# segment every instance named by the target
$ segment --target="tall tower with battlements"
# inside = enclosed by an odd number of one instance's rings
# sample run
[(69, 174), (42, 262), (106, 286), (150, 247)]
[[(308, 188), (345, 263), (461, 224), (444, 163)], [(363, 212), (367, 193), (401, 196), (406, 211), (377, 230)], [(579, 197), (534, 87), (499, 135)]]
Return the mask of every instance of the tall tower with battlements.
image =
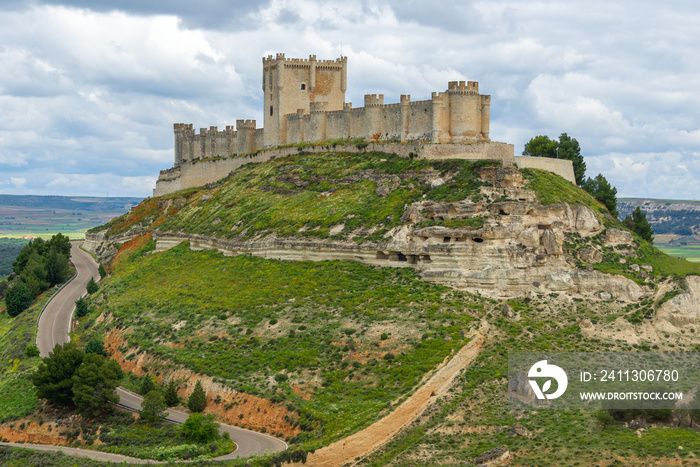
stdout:
[(263, 147), (272, 147), (287, 143), (287, 122), (286, 115), (297, 114), (300, 110), (304, 113), (310, 113), (312, 105), (316, 109), (321, 108), (325, 111), (343, 110), (347, 83), (347, 56), (332, 60), (317, 60), (315, 55), (311, 55), (308, 60), (300, 59), (286, 59), (284, 54), (277, 54), (275, 58), (271, 55), (263, 59), (264, 124)]

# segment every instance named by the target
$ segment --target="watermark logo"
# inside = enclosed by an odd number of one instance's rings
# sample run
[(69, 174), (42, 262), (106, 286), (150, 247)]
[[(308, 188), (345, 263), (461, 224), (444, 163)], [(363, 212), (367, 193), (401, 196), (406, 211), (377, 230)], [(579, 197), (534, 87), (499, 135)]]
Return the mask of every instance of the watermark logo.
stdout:
[[(529, 382), (538, 400), (555, 399), (563, 395), (566, 390), (568, 383), (567, 373), (559, 366), (548, 364), (546, 360), (542, 360), (533, 364), (528, 373)], [(557, 383), (557, 388), (555, 392), (547, 395), (547, 391), (550, 389), (553, 378)], [(541, 388), (536, 380), (531, 378), (548, 378)]]

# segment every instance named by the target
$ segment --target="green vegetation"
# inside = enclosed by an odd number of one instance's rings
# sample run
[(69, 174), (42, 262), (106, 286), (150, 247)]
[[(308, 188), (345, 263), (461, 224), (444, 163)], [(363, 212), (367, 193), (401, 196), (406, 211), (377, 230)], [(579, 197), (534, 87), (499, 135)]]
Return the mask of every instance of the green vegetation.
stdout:
[(559, 176), (547, 171), (536, 169), (522, 169), (521, 171), (526, 179), (529, 179), (528, 188), (532, 189), (537, 194), (537, 199), (541, 204), (545, 205), (561, 203), (567, 203), (571, 205), (582, 204), (597, 213), (607, 212), (604, 206), (594, 198), (571, 183)]
[(206, 407), (207, 402), (205, 393), (202, 386), (200, 381), (198, 380), (196, 384), (193, 392), (188, 399), (187, 403), (187, 407), (193, 412), (199, 413), (203, 412)]
[(79, 413), (92, 417), (98, 417), (110, 412), (113, 408), (112, 404), (119, 402), (119, 397), (115, 392), (123, 375), (123, 371), (117, 362), (107, 359), (103, 355), (92, 353), (85, 355), (82, 363), (73, 376), (73, 401)]
[[(216, 236), (220, 238), (245, 240), (274, 233), (282, 237), (326, 237), (352, 239), (359, 242), (380, 241), (386, 232), (399, 224), (406, 205), (423, 199), (448, 202), (471, 198), (480, 199), (479, 187), (489, 184), (480, 179), (476, 170), (484, 166), (501, 164), (497, 161), (474, 161), (456, 160), (436, 161), (402, 158), (393, 154), (375, 153), (355, 154), (329, 153), (288, 157), (263, 164), (247, 164), (216, 187), (189, 190), (146, 201), (126, 215), (114, 220), (106, 225), (108, 235), (115, 235), (135, 227), (146, 231), (156, 228), (162, 231), (175, 231)], [(431, 186), (428, 175), (442, 177), (445, 183), (439, 186)], [(329, 230), (335, 225), (343, 228), (332, 236)], [(371, 235), (365, 231), (376, 229)]]
[(52, 403), (60, 405), (71, 405), (73, 402), (73, 386), (74, 382), (73, 377), (83, 361), (85, 354), (74, 342), (70, 342), (63, 345), (56, 345), (50, 355), (42, 359), (42, 363), (37, 370), (32, 376), (32, 381), (35, 386), (38, 397), (46, 399)]
[[(153, 459), (170, 462), (175, 462), (183, 460), (200, 461), (229, 453), (235, 449), (233, 442), (226, 436), (215, 436), (205, 442), (194, 441), (187, 437), (181, 426), (156, 420), (135, 420), (131, 413), (122, 411), (115, 411), (96, 421), (88, 421), (84, 419), (78, 427), (63, 432), (63, 436), (82, 442), (73, 444), (84, 448), (145, 459)], [(190, 465), (203, 465), (195, 463)]]
[(91, 295), (95, 293), (100, 288), (92, 277), (88, 282), (86, 287), (87, 293)]
[(700, 246), (693, 246), (673, 247), (658, 245), (657, 248), (663, 253), (672, 257), (681, 257), (691, 262), (700, 262)]
[[(682, 279), (687, 276), (700, 274), (700, 265), (681, 258), (668, 256), (648, 242), (636, 236), (634, 245), (604, 246), (603, 241), (605, 233), (589, 237), (582, 237), (577, 233), (567, 235), (564, 246), (573, 256), (577, 258), (579, 250), (592, 247), (600, 251), (602, 255), (602, 261), (591, 265), (595, 269), (605, 273), (624, 275), (640, 284), (645, 284), (644, 275), (647, 274), (658, 279), (665, 276), (675, 276)], [(647, 265), (651, 266), (652, 270), (647, 272), (641, 267)], [(640, 270), (635, 271), (631, 268), (635, 264), (640, 266)], [(587, 266), (579, 260), (577, 265), (582, 268)]]
[(33, 301), (33, 297), (27, 286), (22, 282), (20, 281), (8, 289), (5, 294), (5, 302), (8, 315), (14, 318), (27, 308)]
[(653, 243), (653, 234), (654, 234), (645, 214), (638, 206), (632, 213), (624, 219), (625, 226), (632, 231), (648, 242)]
[(177, 405), (181, 402), (177, 392), (178, 388), (176, 384), (174, 379), (170, 379), (168, 383), (164, 388), (164, 399), (168, 407), (172, 407)]
[(104, 355), (97, 353), (85, 353), (73, 341), (62, 345), (57, 345), (49, 356), (42, 359), (42, 363), (32, 377), (32, 382), (36, 388), (37, 397), (46, 399), (50, 402), (58, 405), (67, 406), (75, 405), (78, 411), (91, 417), (101, 416), (112, 410), (110, 403), (119, 402), (115, 390), (123, 374), (121, 369), (115, 361), (106, 359)]
[[(671, 421), (660, 423), (649, 417), (647, 421), (660, 424), (642, 432), (641, 436), (608, 415), (601, 420), (601, 411), (585, 410), (550, 410), (546, 409), (517, 411), (508, 407), (507, 394), (508, 352), (552, 351), (633, 351), (644, 346), (634, 347), (619, 341), (602, 338), (586, 338), (581, 335), (578, 324), (582, 318), (589, 318), (594, 322), (607, 319), (621, 304), (614, 302), (595, 310), (581, 300), (570, 303), (542, 297), (535, 300), (525, 299), (508, 302), (518, 314), (518, 319), (505, 319), (496, 314), (503, 304), (496, 304), (490, 310), (490, 336), (477, 360), (460, 377), (453, 391), (438, 401), (428, 415), (359, 465), (365, 466), (398, 465), (410, 467), (426, 465), (426, 458), (433, 465), (471, 465), (475, 457), (487, 450), (506, 444), (515, 456), (517, 465), (535, 466), (546, 465), (576, 466), (599, 465), (626, 465), (638, 461), (666, 465), (681, 464), (680, 460), (694, 458), (691, 453), (700, 451), (700, 440), (696, 430), (685, 428), (690, 417), (685, 418), (683, 429)], [(507, 428), (517, 423), (531, 432), (529, 437), (513, 436)], [(660, 350), (688, 351), (693, 347), (669, 347)]]
[[(359, 429), (391, 410), (393, 403), (413, 390), (426, 373), (466, 342), (459, 331), (470, 327), (481, 309), (481, 299), (420, 280), (414, 270), (370, 267), (354, 262), (283, 262), (247, 256), (226, 257), (215, 251), (190, 252), (186, 243), (157, 255), (143, 255), (154, 247), (147, 237), (126, 245), (113, 262), (113, 274), (102, 284), (109, 301), (100, 296), (92, 300), (97, 310), (81, 320), (77, 336), (106, 334), (114, 328), (129, 329), (128, 340), (119, 348), (130, 360), (128, 349), (151, 354), (164, 363), (149, 365), (148, 372), (166, 371), (169, 365), (182, 365), (198, 373), (214, 376), (217, 381), (245, 393), (265, 397), (292, 410), (295, 415), (289, 419), (304, 430), (295, 440), (314, 448)], [(110, 316), (109, 324), (95, 321), (100, 312)], [(273, 378), (281, 372), (288, 378)]]
[(138, 412), (140, 418), (147, 422), (154, 423), (159, 421), (166, 415), (167, 405), (162, 393), (158, 390), (154, 389), (146, 393), (142, 403), (141, 408)]
[(217, 438), (218, 434), (218, 425), (215, 423), (213, 415), (203, 415), (199, 413), (192, 413), (182, 426), (182, 433), (187, 440), (200, 443), (205, 443), (210, 442)]
[(570, 160), (572, 161), (576, 184), (581, 185), (584, 181), (586, 168), (586, 164), (583, 157), (580, 153), (580, 149), (578, 141), (574, 138), (569, 137), (566, 133), (562, 133), (559, 138), (559, 141), (553, 140), (546, 136), (541, 135), (533, 138), (525, 144), (522, 155), (527, 156), (556, 158)]
[(0, 367), (0, 422), (5, 422), (23, 417), (33, 412), (37, 406), (38, 398), (30, 378), (31, 374), (41, 362), (37, 352), (29, 350), (34, 344), (37, 320), (39, 312), (50, 296), (54, 293), (56, 289), (52, 289), (40, 297), (40, 299), (21, 314), (13, 318), (2, 309), (4, 305), (0, 303), (0, 362), (4, 362)]
[(92, 338), (87, 344), (85, 348), (85, 354), (93, 353), (97, 354), (102, 355), (106, 358), (108, 356), (105, 349), (104, 350), (104, 345), (103, 341), (97, 338)]
[[(28, 240), (21, 238), (14, 238), (0, 237), (0, 278), (8, 275), (13, 272), (12, 269), (12, 264), (22, 249), (28, 242)], [(0, 292), (0, 299), (2, 295)]]
[(89, 313), (89, 306), (88, 301), (84, 298), (80, 298), (75, 301), (75, 310), (74, 314), (76, 318), (81, 318)]
[(13, 270), (17, 277), (6, 294), (5, 299), (9, 312), (15, 316), (23, 311), (29, 303), (41, 293), (56, 285), (61, 283), (68, 279), (70, 272), (69, 262), (71, 246), (68, 238), (59, 233), (55, 235), (48, 241), (38, 238), (31, 241), (22, 249), (13, 264)]
[(581, 188), (585, 190), (606, 207), (609, 213), (616, 218), (618, 217), (617, 204), (617, 189), (611, 186), (607, 179), (602, 174), (598, 174), (594, 179), (588, 178), (582, 183)]

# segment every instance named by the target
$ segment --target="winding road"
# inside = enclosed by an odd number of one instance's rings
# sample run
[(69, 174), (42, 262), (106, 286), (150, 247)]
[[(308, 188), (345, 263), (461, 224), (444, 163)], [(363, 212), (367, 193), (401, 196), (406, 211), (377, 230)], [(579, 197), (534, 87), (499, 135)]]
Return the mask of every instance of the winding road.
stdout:
[[(99, 279), (98, 266), (90, 255), (80, 248), (81, 242), (72, 242), (71, 259), (76, 269), (76, 275), (55, 294), (40, 316), (38, 324), (37, 343), (41, 357), (48, 356), (56, 344), (63, 344), (70, 341), (68, 333), (70, 329), (76, 300), (85, 294), (86, 286), (90, 278)], [(229, 454), (211, 460), (228, 460), (253, 455), (286, 450), (288, 446), (285, 442), (272, 436), (220, 423), (220, 433), (227, 433), (237, 446), (236, 450)], [(160, 462), (139, 459), (95, 451), (55, 446), (12, 443), (0, 443), (1, 445), (43, 450), (61, 451), (65, 453), (104, 461), (148, 464)], [(116, 390), (120, 398), (119, 406), (134, 411), (139, 411), (143, 399), (139, 395), (120, 387)], [(188, 414), (170, 409), (166, 417), (168, 421), (181, 424), (187, 419)]]

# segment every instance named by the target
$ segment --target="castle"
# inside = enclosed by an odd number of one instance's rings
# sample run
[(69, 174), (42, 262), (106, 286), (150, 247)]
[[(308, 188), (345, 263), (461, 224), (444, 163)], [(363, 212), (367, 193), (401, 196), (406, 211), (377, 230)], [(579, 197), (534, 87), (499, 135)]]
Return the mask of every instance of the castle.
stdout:
[[(513, 145), (489, 141), (490, 95), (479, 95), (478, 82), (452, 81), (445, 92), (433, 92), (430, 100), (411, 101), (410, 95), (402, 95), (398, 104), (384, 104), (384, 95), (368, 94), (364, 96), (364, 107), (355, 108), (344, 100), (347, 87), (347, 57), (330, 60), (317, 60), (314, 54), (307, 59), (287, 59), (283, 53), (263, 58), (264, 128), (256, 128), (256, 120), (237, 120), (235, 128), (228, 126), (222, 132), (215, 126), (195, 132), (192, 124), (174, 123), (174, 168), (161, 172), (154, 192), (155, 196), (216, 181), (247, 162), (259, 162), (296, 153), (286, 146), (304, 142), (358, 138), (370, 143), (383, 143), (374, 150), (431, 158), (513, 159)], [(545, 160), (528, 161), (518, 156), (518, 166), (545, 168), (573, 181), (573, 171), (565, 164), (569, 161)], [(316, 152), (318, 148), (304, 148), (306, 152)], [(268, 150), (282, 146), (281, 150)]]

